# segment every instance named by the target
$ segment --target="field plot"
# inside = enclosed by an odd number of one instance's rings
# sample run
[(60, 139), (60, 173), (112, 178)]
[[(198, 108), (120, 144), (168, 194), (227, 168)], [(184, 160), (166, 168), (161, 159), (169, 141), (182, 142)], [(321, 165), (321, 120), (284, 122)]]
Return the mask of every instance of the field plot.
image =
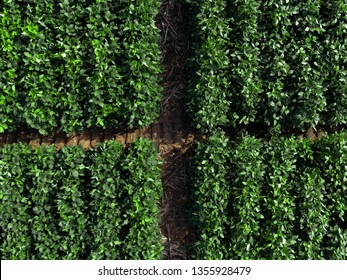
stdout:
[[(162, 172), (163, 196), (154, 203), (160, 203), (162, 237), (164, 247), (164, 258), (188, 258), (188, 245), (190, 238), (188, 218), (189, 206), (189, 181), (187, 173), (194, 135), (189, 126), (190, 121), (185, 112), (186, 60), (188, 45), (185, 16), (186, 4), (180, 0), (170, 1), (52, 1), (44, 2), (28, 1), (27, 5), (19, 5), (12, 1), (3, 1), (0, 5), (1, 43), (2, 70), (0, 84), (3, 89), (0, 98), (0, 148), (7, 144), (22, 143), (35, 148), (53, 145), (61, 152), (80, 144), (84, 149), (90, 149), (105, 141), (115, 140), (127, 147), (139, 137), (144, 137), (155, 142), (162, 161)], [(33, 27), (33, 34), (21, 30), (29, 24)], [(36, 60), (35, 52), (43, 57)], [(36, 83), (37, 78), (43, 78), (42, 82)], [(26, 83), (30, 76), (32, 84)], [(118, 257), (104, 255), (109, 259)]]
[(240, 0), (98, 0), (92, 1), (76, 0), (16, 1), (0, 0), (0, 215), (0, 259), (343, 259), (347, 259), (347, 135), (343, 128), (347, 126), (347, 1)]
[(155, 25), (155, 16), (158, 12), (160, 1), (156, 0), (136, 1), (109, 1), (63, 1), (49, 0), (45, 1), (27, 1), (23, 3), (12, 1), (0, 1), (0, 86), (2, 90), (0, 97), (0, 132), (13, 131), (22, 126), (35, 129), (42, 135), (58, 130), (70, 133), (89, 127), (113, 128), (126, 127), (141, 127), (149, 125), (158, 117), (161, 94), (160, 78), (161, 68), (160, 64), (159, 31)]
[(198, 229), (197, 240), (194, 246), (194, 258), (203, 259), (347, 259), (347, 226), (346, 222), (347, 206), (346, 164), (347, 160), (347, 135), (343, 133), (323, 137), (316, 140), (274, 137), (269, 141), (244, 134), (235, 141), (229, 141), (223, 132), (217, 132), (208, 139), (198, 143), (193, 166), (194, 201), (192, 221)]
[(7, 145), (0, 149), (0, 204), (1, 220), (0, 249), (1, 259), (35, 259), (44, 260), (71, 259), (161, 259), (163, 247), (159, 226), (159, 211), (157, 203), (163, 193), (160, 179), (161, 171), (159, 167), (158, 155), (152, 142), (146, 139), (139, 139), (126, 150), (116, 141), (107, 141), (90, 150), (85, 150), (80, 146), (66, 147), (58, 151), (52, 146), (35, 149), (23, 144)]
[(347, 122), (346, 84), (347, 70), (347, 3), (343, 1), (257, 1), (190, 0), (191, 5), (192, 45), (190, 58), (192, 74), (189, 79), (190, 112), (196, 126), (204, 130), (210, 130), (221, 126), (232, 127), (251, 124), (263, 126), (274, 134), (286, 129), (306, 130), (311, 127), (341, 125)]

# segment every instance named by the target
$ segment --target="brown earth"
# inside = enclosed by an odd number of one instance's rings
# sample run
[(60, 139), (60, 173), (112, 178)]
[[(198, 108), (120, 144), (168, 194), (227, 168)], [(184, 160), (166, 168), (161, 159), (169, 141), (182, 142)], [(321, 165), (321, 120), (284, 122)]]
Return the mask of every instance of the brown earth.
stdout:
[(164, 194), (160, 202), (161, 214), (161, 228), (165, 246), (164, 255), (166, 259), (189, 259), (189, 246), (191, 239), (191, 229), (189, 221), (189, 211), (191, 203), (190, 198), (190, 188), (191, 184), (189, 174), (193, 148), (196, 135), (191, 128), (189, 118), (186, 113), (184, 96), (186, 92), (187, 69), (188, 43), (188, 29), (186, 24), (187, 10), (185, 1), (179, 0), (163, 0), (157, 19), (157, 24), (161, 31), (161, 42), (163, 58), (162, 62), (165, 70), (163, 76), (163, 101), (162, 105), (163, 111), (159, 119), (163, 135), (157, 140), (161, 157), (164, 160), (162, 180), (164, 189)]

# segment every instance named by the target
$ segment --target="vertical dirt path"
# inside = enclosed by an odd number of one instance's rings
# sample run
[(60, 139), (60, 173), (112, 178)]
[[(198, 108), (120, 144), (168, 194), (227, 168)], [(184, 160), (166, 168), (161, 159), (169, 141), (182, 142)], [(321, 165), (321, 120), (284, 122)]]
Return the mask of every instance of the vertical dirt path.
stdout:
[(190, 193), (190, 178), (189, 174), (193, 143), (195, 139), (195, 135), (190, 126), (190, 121), (185, 111), (185, 102), (184, 97), (186, 93), (188, 45), (187, 8), (183, 0), (163, 0), (157, 20), (158, 27), (161, 31), (161, 45), (163, 57), (163, 65), (164, 69), (163, 80), (163, 111), (158, 121), (154, 126), (154, 131), (160, 131), (160, 138), (154, 139), (158, 144), (160, 154), (164, 162), (163, 167), (163, 175), (162, 179), (164, 188), (164, 194), (160, 204), (162, 215), (161, 224), (161, 228), (165, 246), (164, 255), (166, 259), (189, 259), (189, 245), (191, 230), (189, 225)]

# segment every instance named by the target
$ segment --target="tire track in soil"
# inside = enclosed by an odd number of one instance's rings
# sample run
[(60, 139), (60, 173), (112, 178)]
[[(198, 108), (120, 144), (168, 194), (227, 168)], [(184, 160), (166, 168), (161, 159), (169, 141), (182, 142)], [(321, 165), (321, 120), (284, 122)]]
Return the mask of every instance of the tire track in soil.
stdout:
[(19, 142), (26, 143), (35, 148), (40, 146), (54, 144), (58, 150), (65, 146), (80, 145), (86, 149), (94, 147), (97, 143), (109, 140), (116, 140), (127, 146), (139, 137), (149, 138), (156, 143), (162, 162), (162, 179), (164, 190), (164, 195), (159, 203), (161, 211), (161, 228), (164, 248), (164, 259), (189, 259), (189, 246), (191, 231), (189, 224), (190, 194), (190, 178), (189, 173), (193, 147), (197, 135), (191, 128), (190, 121), (185, 111), (185, 102), (184, 97), (186, 90), (188, 44), (187, 5), (183, 0), (163, 0), (156, 21), (161, 34), (162, 65), (164, 69), (162, 76), (163, 95), (162, 104), (162, 111), (158, 120), (147, 128), (139, 129), (125, 129), (121, 130), (109, 129), (104, 130), (92, 128), (69, 136), (59, 131), (43, 136), (33, 129), (23, 128), (16, 131), (0, 134), (0, 148), (4, 145)]

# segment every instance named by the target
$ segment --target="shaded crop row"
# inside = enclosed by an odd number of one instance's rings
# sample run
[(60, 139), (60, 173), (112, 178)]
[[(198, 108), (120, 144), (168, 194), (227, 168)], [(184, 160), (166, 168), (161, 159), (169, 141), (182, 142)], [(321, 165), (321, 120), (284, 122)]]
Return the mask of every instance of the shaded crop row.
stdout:
[(160, 1), (156, 0), (136, 1), (131, 0), (72, 1), (68, 0), (26, 1), (17, 2), (4, 0), (0, 2), (0, 133), (13, 130), (21, 126), (27, 126), (36, 129), (43, 135), (59, 128), (68, 134), (86, 127), (96, 126), (101, 128), (125, 126), (135, 127), (147, 125), (154, 121), (158, 114), (161, 88), (159, 84), (160, 65), (159, 32), (154, 24), (154, 18), (158, 12)]
[(273, 137), (269, 142), (246, 134), (242, 135), (234, 142), (229, 141), (221, 131), (206, 140), (198, 143), (193, 168), (194, 200), (192, 220), (197, 228), (198, 238), (194, 245), (194, 258), (201, 259), (347, 259), (347, 225), (346, 221), (347, 209), (347, 187), (346, 182), (347, 138), (346, 134), (336, 134), (320, 138), (316, 142), (306, 139), (298, 140), (294, 138)]
[(159, 226), (159, 215), (157, 203), (162, 193), (159, 164), (155, 148), (149, 140), (139, 139), (130, 148), (125, 149), (117, 142), (111, 141), (100, 144), (94, 149), (87, 151), (78, 146), (64, 148), (57, 152), (53, 146), (41, 147), (35, 150), (23, 144), (8, 145), (0, 149), (0, 247), (1, 259), (36, 259), (43, 260), (68, 259), (72, 260), (85, 259), (160, 259), (162, 254), (161, 236)]
[(347, 109), (346, 101), (347, 49), (346, 29), (347, 21), (347, 5), (345, 1), (324, 1), (318, 0), (306, 2), (300, 1), (224, 1), (200, 1), (190, 0), (192, 18), (191, 76), (189, 84), (189, 97), (190, 111), (196, 126), (205, 130), (210, 130), (216, 127), (255, 124), (265, 126), (272, 132), (278, 133), (284, 128), (298, 129), (303, 130), (320, 125), (338, 125), (346, 123)]

